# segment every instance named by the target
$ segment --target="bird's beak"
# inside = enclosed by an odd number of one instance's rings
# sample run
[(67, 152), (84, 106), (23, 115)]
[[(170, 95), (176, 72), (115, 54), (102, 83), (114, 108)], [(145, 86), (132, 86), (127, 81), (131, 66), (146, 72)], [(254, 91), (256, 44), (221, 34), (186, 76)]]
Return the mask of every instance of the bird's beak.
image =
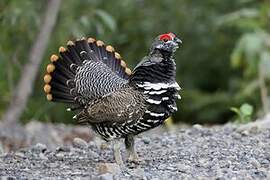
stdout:
[(176, 37), (174, 37), (173, 41), (177, 43), (177, 44), (181, 43), (182, 45), (182, 40)]

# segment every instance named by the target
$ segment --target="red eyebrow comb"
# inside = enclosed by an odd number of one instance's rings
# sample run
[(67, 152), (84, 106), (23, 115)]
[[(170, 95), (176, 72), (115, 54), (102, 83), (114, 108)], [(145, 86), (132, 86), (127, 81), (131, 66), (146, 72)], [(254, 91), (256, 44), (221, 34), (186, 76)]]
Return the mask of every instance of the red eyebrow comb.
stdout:
[(161, 34), (159, 37), (160, 40), (165, 40), (163, 39), (171, 40), (176, 37), (175, 34), (174, 34), (171, 32), (170, 32), (166, 34)]
[(173, 38), (177, 37), (176, 36), (174, 33), (170, 32), (167, 34), (169, 35)]

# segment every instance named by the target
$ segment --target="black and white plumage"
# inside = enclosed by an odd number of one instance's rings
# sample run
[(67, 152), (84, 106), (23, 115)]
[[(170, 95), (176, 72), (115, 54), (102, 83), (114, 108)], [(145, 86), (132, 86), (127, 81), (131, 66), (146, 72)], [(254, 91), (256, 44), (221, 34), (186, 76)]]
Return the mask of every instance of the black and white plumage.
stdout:
[[(158, 126), (162, 124), (173, 112), (177, 111), (176, 100), (180, 98), (178, 91), (181, 89), (175, 79), (176, 75), (176, 66), (173, 58), (173, 54), (178, 47), (178, 43), (181, 42), (173, 33), (167, 33), (157, 37), (152, 45), (149, 55), (145, 57), (132, 71), (127, 67), (125, 62), (112, 46), (106, 46), (102, 41), (91, 38), (78, 40), (74, 42), (70, 41), (67, 44), (67, 49), (63, 47), (59, 48), (60, 57), (56, 55), (51, 55), (51, 62), (47, 67), (47, 72), (44, 78), (45, 85), (44, 90), (49, 101), (64, 102), (72, 105), (71, 110), (77, 110), (78, 114), (73, 117), (82, 123), (89, 123), (97, 133), (101, 135), (107, 141), (121, 138), (125, 138), (125, 144), (132, 160), (137, 158), (134, 149), (134, 141), (133, 136)], [(116, 161), (120, 163), (121, 159), (117, 151), (115, 154)]]

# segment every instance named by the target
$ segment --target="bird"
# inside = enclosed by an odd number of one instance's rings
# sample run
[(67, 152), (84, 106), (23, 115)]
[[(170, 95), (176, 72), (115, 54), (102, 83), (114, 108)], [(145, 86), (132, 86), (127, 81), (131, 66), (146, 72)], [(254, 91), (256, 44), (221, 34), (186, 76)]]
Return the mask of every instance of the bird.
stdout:
[(73, 117), (79, 123), (87, 123), (103, 140), (113, 142), (114, 157), (117, 164), (123, 165), (123, 161), (120, 152), (120, 139), (124, 139), (124, 143), (127, 151), (129, 162), (141, 162), (135, 149), (134, 137), (139, 134), (164, 124), (165, 120), (177, 111), (177, 99), (181, 99), (179, 93), (181, 88), (176, 81), (176, 63), (174, 56), (176, 50), (182, 42), (173, 32), (158, 35), (154, 40), (147, 55), (131, 70), (121, 56), (114, 47), (94, 38), (82, 38), (72, 41), (68, 41), (66, 47), (60, 46), (58, 54), (52, 54), (50, 57), (50, 62), (46, 67), (46, 71), (44, 77), (44, 91), (48, 101), (65, 103), (69, 105), (68, 111), (75, 111), (76, 115)]

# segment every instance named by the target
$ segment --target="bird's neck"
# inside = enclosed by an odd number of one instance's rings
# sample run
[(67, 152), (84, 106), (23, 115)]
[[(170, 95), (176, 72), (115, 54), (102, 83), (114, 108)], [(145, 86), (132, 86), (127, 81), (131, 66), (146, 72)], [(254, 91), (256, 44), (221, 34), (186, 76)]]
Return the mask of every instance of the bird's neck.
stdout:
[(136, 68), (130, 78), (130, 82), (133, 83), (138, 84), (146, 82), (153, 83), (170, 83), (175, 82), (176, 70), (176, 66), (171, 53), (166, 53), (168, 52), (161, 53), (161, 52), (157, 50), (152, 52), (151, 52), (148, 57), (149, 61), (137, 67)]
[(149, 57), (160, 57), (164, 59), (168, 60), (172, 59), (173, 53), (171, 52), (166, 51), (162, 51), (155, 49), (153, 50), (149, 53)]

